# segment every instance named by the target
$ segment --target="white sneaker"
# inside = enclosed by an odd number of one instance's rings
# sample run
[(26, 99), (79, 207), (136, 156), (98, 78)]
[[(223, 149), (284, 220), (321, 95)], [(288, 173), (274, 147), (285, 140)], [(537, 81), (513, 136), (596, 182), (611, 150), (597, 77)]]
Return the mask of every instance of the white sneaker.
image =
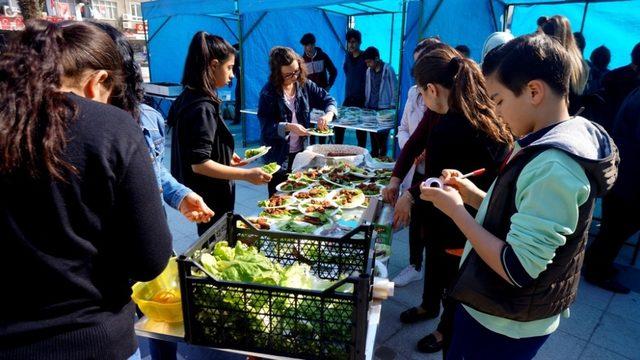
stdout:
[(422, 271), (417, 271), (413, 265), (410, 265), (404, 269), (392, 280), (395, 284), (396, 287), (402, 287), (408, 285), (409, 283), (423, 279)]

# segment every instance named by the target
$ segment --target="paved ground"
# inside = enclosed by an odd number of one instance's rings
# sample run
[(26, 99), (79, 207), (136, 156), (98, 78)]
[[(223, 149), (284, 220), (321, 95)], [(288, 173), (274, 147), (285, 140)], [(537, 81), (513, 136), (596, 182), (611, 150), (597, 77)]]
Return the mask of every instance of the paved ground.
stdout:
[[(535, 359), (554, 360), (605, 360), (640, 359), (640, 259), (634, 267), (629, 266), (633, 248), (626, 245), (617, 260), (621, 271), (621, 279), (635, 291), (628, 295), (615, 295), (582, 281), (579, 290), (578, 298), (571, 308), (571, 318), (561, 320), (560, 329), (552, 335)], [(415, 282), (406, 287), (396, 289), (396, 295), (383, 303), (381, 324), (376, 339), (376, 358), (380, 360), (393, 360), (441, 359), (441, 353), (426, 355), (415, 351), (415, 342), (436, 327), (436, 320), (414, 325), (404, 325), (399, 322), (399, 314), (404, 310), (420, 303), (422, 288), (421, 282)], [(189, 223), (178, 213), (172, 209), (168, 209), (169, 222), (174, 238), (175, 251), (179, 253), (186, 249), (197, 239), (195, 225)], [(249, 215), (257, 213), (256, 201), (267, 198), (266, 186), (258, 187), (239, 182), (237, 186), (236, 212)], [(392, 277), (408, 264), (408, 238), (406, 230), (394, 234), (393, 255), (389, 262), (389, 269)], [(245, 358), (196, 347), (179, 344), (179, 359), (243, 359)], [(143, 359), (149, 359), (146, 341), (140, 338)], [(240, 155), (244, 152), (237, 149)]]

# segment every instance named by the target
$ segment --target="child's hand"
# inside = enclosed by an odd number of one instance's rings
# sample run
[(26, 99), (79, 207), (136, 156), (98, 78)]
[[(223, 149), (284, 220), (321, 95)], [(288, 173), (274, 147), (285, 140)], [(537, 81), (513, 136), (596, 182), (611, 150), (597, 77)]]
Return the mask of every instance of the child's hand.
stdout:
[(444, 184), (454, 188), (459, 192), (465, 204), (467, 204), (477, 209), (484, 198), (486, 194), (471, 181), (468, 179), (459, 179), (463, 175), (460, 171), (456, 170), (444, 169), (441, 178), (443, 180)]
[(453, 218), (456, 212), (461, 209), (465, 211), (463, 199), (460, 194), (455, 188), (445, 185), (444, 189), (433, 187), (425, 186), (422, 183), (420, 187), (421, 191), (420, 199), (432, 202), (434, 206), (451, 218)]

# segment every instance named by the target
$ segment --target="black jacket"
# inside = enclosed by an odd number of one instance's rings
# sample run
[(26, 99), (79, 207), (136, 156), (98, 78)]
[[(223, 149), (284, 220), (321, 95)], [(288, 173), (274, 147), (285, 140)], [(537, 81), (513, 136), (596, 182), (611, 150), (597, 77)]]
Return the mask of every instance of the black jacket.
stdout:
[(320, 87), (328, 91), (333, 85), (337, 77), (337, 70), (331, 59), (329, 57), (320, 47), (315, 47), (316, 53), (314, 57), (310, 57), (303, 53), (303, 57), (307, 71), (307, 78), (315, 83)]
[[(427, 133), (414, 133), (411, 138), (418, 137), (426, 138), (425, 179), (431, 177), (440, 177), (444, 169), (457, 169), (465, 173), (483, 168), (487, 170), (485, 174), (473, 180), (478, 187), (486, 191), (497, 174), (498, 168), (506, 156), (509, 150), (507, 144), (501, 144), (490, 138), (483, 132), (473, 127), (469, 121), (462, 115), (451, 112), (441, 116), (433, 116), (428, 120), (434, 122), (429, 131), (427, 126), (422, 127)], [(445, 215), (429, 202), (420, 200), (420, 190), (418, 185), (410, 189), (412, 196), (424, 210), (424, 234), (426, 241), (430, 241), (439, 248), (450, 249), (462, 248), (467, 240), (452, 220)]]
[(77, 169), (77, 174), (67, 172), (65, 181), (55, 181), (48, 178), (37, 179), (21, 176), (0, 175), (0, 236), (5, 256), (0, 263), (0, 270), (3, 275), (3, 304), (0, 308), (0, 358), (67, 359), (127, 359), (137, 348), (133, 327), (134, 307), (131, 301), (130, 279), (146, 281), (152, 279), (164, 269), (171, 253), (171, 239), (160, 198), (151, 159), (140, 128), (130, 115), (119, 109), (69, 94), (79, 110), (75, 120), (69, 121), (68, 142), (63, 154), (64, 159)]
[(613, 124), (612, 136), (619, 148), (621, 160), (618, 179), (613, 189), (613, 193), (631, 202), (636, 202), (640, 201), (640, 167), (640, 87), (631, 93), (623, 103)]
[(172, 105), (168, 117), (168, 123), (172, 130), (171, 171), (173, 176), (180, 182), (202, 196), (206, 203), (216, 213), (210, 223), (212, 224), (226, 213), (234, 209), (235, 198), (233, 181), (221, 179), (217, 179), (194, 173), (191, 166), (212, 160), (223, 165), (230, 165), (234, 151), (234, 141), (233, 136), (221, 116), (219, 110), (219, 102), (212, 98), (192, 89), (186, 88)]
[[(482, 227), (505, 242), (511, 226), (511, 218), (517, 211), (515, 204), (516, 184), (520, 173), (528, 163), (547, 149), (557, 149), (565, 152), (582, 166), (590, 182), (591, 192), (588, 200), (580, 207), (576, 229), (573, 234), (566, 236), (566, 244), (557, 248), (553, 260), (539, 276), (517, 286), (510, 284), (488, 266), (473, 249), (464, 260), (457, 279), (451, 289), (450, 294), (454, 299), (483, 313), (523, 322), (544, 319), (559, 314), (570, 306), (576, 296), (595, 199), (605, 194), (613, 185), (619, 160), (617, 149), (613, 141), (601, 127), (579, 117), (559, 124), (548, 130), (543, 136), (522, 148), (507, 164), (496, 179)], [(508, 245), (503, 247), (501, 258), (505, 269), (509, 269), (510, 259), (516, 256)], [(585, 155), (593, 153), (598, 156)]]

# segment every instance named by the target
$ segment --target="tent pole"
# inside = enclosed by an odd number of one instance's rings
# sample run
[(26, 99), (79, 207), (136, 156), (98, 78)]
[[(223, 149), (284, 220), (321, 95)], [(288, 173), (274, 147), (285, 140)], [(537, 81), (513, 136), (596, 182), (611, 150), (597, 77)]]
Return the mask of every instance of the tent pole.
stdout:
[[(236, 86), (241, 86), (240, 96), (241, 94), (241, 100), (239, 104), (236, 98), (235, 100), (235, 106), (240, 106), (240, 110), (244, 110), (246, 102), (246, 88), (244, 85), (244, 81), (245, 67), (243, 63), (244, 61), (244, 47), (243, 24), (242, 15), (240, 14), (239, 3), (238, 6), (238, 23), (239, 49), (240, 74), (238, 74), (238, 78)], [(240, 113), (242, 140), (243, 147), (247, 147), (246, 115), (245, 113)]]
[[(423, 35), (426, 31), (438, 12), (441, 6), (444, 2), (444, 0), (439, 0), (439, 1), (433, 11), (424, 25), (421, 29), (420, 34)], [(420, 36), (423, 37), (425, 36)]]
[(495, 15), (495, 11), (493, 1), (495, 0), (489, 0), (490, 9), (492, 18), (493, 19), (494, 31), (498, 31), (498, 23)]
[(340, 46), (346, 53), (346, 49), (343, 44), (340, 37), (334, 27), (332, 22), (331, 22), (329, 17), (327, 13), (323, 10), (321, 8), (322, 13), (324, 18), (328, 24), (333, 34), (340, 45)]
[(239, 40), (239, 38), (238, 37), (232, 29), (228, 24), (224, 18), (219, 18), (225, 26), (234, 37), (237, 43)]
[(268, 14), (268, 12), (263, 12), (259, 18), (258, 19), (247, 32), (246, 34), (245, 34), (241, 36), (245, 39), (248, 39), (251, 34)]
[(173, 16), (169, 16), (159, 27), (148, 39), (148, 42), (152, 41), (155, 37), (160, 31), (168, 22)]
[(392, 62), (393, 52), (393, 43), (395, 20), (395, 15), (393, 14), (391, 14), (391, 27), (390, 46), (390, 55), (389, 60), (390, 64)]
[[(397, 98), (396, 105), (396, 125), (398, 122), (398, 109), (401, 109), (400, 100), (402, 99), (401, 95), (402, 81), (403, 71), (404, 51), (406, 39), (405, 38), (406, 15), (407, 11), (407, 1), (403, 0), (401, 27), (401, 32), (400, 53), (398, 76)], [(397, 125), (394, 130), (393, 153), (393, 157), (395, 158), (397, 154), (398, 145), (397, 132)]]
[(589, 5), (589, 1), (588, 0), (584, 2), (586, 3), (585, 4), (584, 9), (583, 16), (580, 29), (580, 33), (582, 33), (584, 29), (586, 18), (588, 10)]
[(144, 33), (145, 37), (146, 51), (147, 62), (149, 70), (149, 82), (152, 82), (151, 65), (150, 53), (150, 49), (148, 35), (148, 20), (143, 19)]

